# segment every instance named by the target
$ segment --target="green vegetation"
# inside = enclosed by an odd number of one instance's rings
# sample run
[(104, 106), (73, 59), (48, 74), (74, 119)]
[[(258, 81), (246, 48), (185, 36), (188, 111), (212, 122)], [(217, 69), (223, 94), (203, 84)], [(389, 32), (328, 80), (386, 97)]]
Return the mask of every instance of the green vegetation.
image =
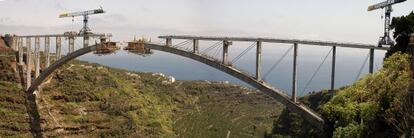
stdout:
[(305, 137), (397, 137), (408, 137), (412, 136), (414, 123), (414, 103), (412, 99), (414, 96), (409, 90), (411, 82), (412, 72), (410, 68), (410, 57), (406, 54), (402, 54), (398, 52), (384, 60), (384, 67), (376, 73), (368, 75), (349, 86), (336, 91), (335, 93), (330, 93), (326, 91), (315, 93), (299, 99), (323, 115), (328, 126), (324, 135), (313, 128), (297, 115), (288, 111), (282, 112), (281, 117), (275, 121), (272, 135), (275, 137), (282, 136)]
[(26, 97), (25, 93), (16, 81), (18, 80), (15, 75), (13, 68), (14, 64), (13, 65), (14, 56), (12, 57), (8, 56), (14, 54), (14, 52), (6, 51), (0, 51), (0, 112), (0, 136), (5, 137), (26, 137), (31, 136), (30, 129), (29, 119), (27, 115), (26, 104)]
[(172, 111), (176, 108), (171, 98), (163, 93), (169, 93), (168, 87), (155, 80), (148, 80), (144, 78), (154, 78), (149, 74), (140, 74), (136, 76), (128, 76), (125, 71), (112, 69), (95, 65), (86, 65), (73, 62), (65, 66), (55, 74), (50, 82), (44, 86), (41, 95), (42, 101), (39, 106), (51, 108), (39, 111), (42, 116), (47, 117), (50, 122), (46, 122), (46, 133), (47, 136), (56, 136), (61, 135), (55, 131), (62, 131), (55, 128), (62, 128), (67, 135), (71, 135), (72, 131), (76, 130), (78, 136), (117, 136), (121, 137), (130, 136), (135, 136), (140, 137), (147, 136), (151, 137), (172, 135)]
[(31, 136), (30, 129), (30, 125), (28, 121), (27, 110), (26, 112), (25, 102), (26, 104), (25, 97), (26, 97), (24, 91), (23, 92), (16, 83), (7, 82), (3, 81), (0, 81), (0, 93), (1, 91), (0, 98), (0, 135), (3, 136), (14, 137), (18, 136), (23, 137)]
[(249, 91), (243, 90), (241, 91), (239, 87), (226, 84), (220, 84), (206, 85), (205, 83), (195, 82), (185, 82), (182, 86), (188, 90), (185, 91), (195, 97), (193, 103), (194, 104), (185, 104), (183, 110), (181, 117), (175, 122), (175, 131), (177, 131), (180, 137), (226, 137), (227, 133), (232, 137), (263, 137), (263, 134), (270, 130), (273, 120), (278, 117), (282, 109), (280, 105), (270, 97), (261, 94), (256, 91)]
[(321, 106), (323, 116), (332, 124), (334, 129), (333, 136), (336, 137), (361, 137), (396, 136), (410, 135), (411, 130), (414, 125), (414, 118), (412, 118), (414, 111), (414, 105), (406, 102), (412, 101), (408, 90), (411, 82), (410, 58), (407, 54), (396, 53), (384, 61), (384, 68), (372, 75), (369, 75), (358, 81), (352, 85), (336, 93), (336, 95), (327, 103)]
[(16, 65), (12, 62), (15, 61), (15, 52), (11, 51), (1, 51), (1, 48), (0, 51), (0, 81), (5, 81), (16, 82), (17, 80), (14, 70), (15, 66)]
[(256, 91), (234, 85), (226, 84), (191, 81), (180, 81), (173, 83), (165, 83), (167, 78), (149, 73), (139, 73), (105, 67), (78, 61), (73, 61), (54, 73), (52, 77), (44, 83), (38, 99), (39, 113), (43, 120), (42, 128), (44, 136), (57, 136), (96, 137), (100, 136), (109, 137), (225, 137), (229, 132), (232, 137), (262, 137), (265, 132), (270, 130), (274, 119), (278, 117), (282, 106), (272, 99)]

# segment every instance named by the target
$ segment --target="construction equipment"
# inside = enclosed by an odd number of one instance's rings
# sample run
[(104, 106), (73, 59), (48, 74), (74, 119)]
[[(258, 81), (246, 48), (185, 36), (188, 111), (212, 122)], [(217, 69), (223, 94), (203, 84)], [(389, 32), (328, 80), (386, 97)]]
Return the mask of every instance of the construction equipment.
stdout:
[(152, 54), (151, 50), (147, 48), (145, 48), (145, 43), (151, 42), (152, 41), (144, 38), (140, 38), (142, 39), (137, 40), (135, 36), (134, 39), (132, 42), (128, 42), (128, 46), (123, 49), (132, 53), (140, 55), (145, 56)]
[(94, 54), (101, 55), (106, 55), (114, 53), (118, 50), (121, 49), (117, 46), (116, 42), (109, 42), (111, 41), (106, 42), (105, 40), (101, 40), (100, 47), (98, 47), (98, 48), (94, 53)]
[(79, 16), (83, 16), (84, 18), (83, 23), (84, 23), (83, 27), (80, 31), (79, 34), (85, 35), (83, 34), (89, 34), (91, 33), (91, 29), (88, 27), (88, 23), (89, 15), (98, 14), (100, 14), (105, 13), (105, 12), (102, 7), (99, 9), (91, 10), (78, 12), (66, 13), (60, 14), (59, 17), (62, 18), (71, 17), (73, 18)]
[(394, 46), (394, 42), (390, 37), (390, 25), (391, 19), (392, 5), (406, 1), (407, 0), (386, 0), (386, 1), (376, 4), (372, 5), (368, 7), (368, 11), (371, 11), (379, 9), (384, 9), (385, 7), (385, 19), (384, 32), (384, 36), (380, 37), (380, 39), (378, 43), (378, 46), (381, 47), (384, 45)]

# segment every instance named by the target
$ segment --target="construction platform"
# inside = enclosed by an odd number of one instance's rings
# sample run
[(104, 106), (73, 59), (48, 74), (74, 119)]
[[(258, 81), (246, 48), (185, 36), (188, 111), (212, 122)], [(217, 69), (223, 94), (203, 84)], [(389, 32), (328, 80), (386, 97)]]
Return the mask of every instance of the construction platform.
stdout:
[(147, 48), (145, 48), (145, 43), (147, 42), (151, 42), (143, 38), (138, 40), (134, 39), (134, 41), (130, 42), (128, 42), (128, 46), (123, 49), (125, 50), (135, 54), (143, 55), (147, 55), (152, 54), (151, 50)]
[(116, 42), (103, 42), (99, 45), (101, 46), (93, 53), (96, 54), (101, 55), (105, 55), (114, 53), (118, 50), (120, 49), (116, 44)]

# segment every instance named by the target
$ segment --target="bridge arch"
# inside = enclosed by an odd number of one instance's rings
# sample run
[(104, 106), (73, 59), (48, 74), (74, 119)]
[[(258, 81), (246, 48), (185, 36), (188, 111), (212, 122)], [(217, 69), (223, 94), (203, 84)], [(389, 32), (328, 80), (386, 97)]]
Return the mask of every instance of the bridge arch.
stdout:
[[(293, 102), (290, 97), (281, 90), (273, 87), (269, 83), (259, 81), (252, 77), (233, 67), (225, 65), (197, 54), (167, 46), (147, 43), (144, 47), (151, 49), (165, 52), (177, 55), (191, 59), (202, 63), (212, 67), (230, 75), (250, 85), (280, 102), (293, 112), (297, 113), (303, 117), (307, 121), (315, 127), (321, 130), (323, 130), (325, 126), (324, 121), (318, 114), (310, 109), (304, 105), (300, 103)], [(75, 51), (63, 57), (44, 70), (34, 81), (28, 89), (27, 92), (34, 92), (48, 76), (54, 72), (54, 71), (68, 62), (76, 58), (99, 49), (101, 45), (97, 44), (92, 46), (85, 47)]]

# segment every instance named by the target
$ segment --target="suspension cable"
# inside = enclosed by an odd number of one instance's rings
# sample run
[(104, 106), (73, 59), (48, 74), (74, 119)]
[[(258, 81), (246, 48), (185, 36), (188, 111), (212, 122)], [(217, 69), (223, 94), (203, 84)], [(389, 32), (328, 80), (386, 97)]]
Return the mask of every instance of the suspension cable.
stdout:
[(324, 64), (326, 60), (333, 50), (333, 48), (331, 48), (331, 49), (328, 53), (324, 58), (322, 62), (320, 63), (316, 70), (313, 74), (309, 81), (308, 81), (303, 89), (300, 94), (303, 94), (307, 89), (310, 84), (313, 80), (314, 78), (317, 74), (321, 68), (323, 64)]
[(206, 53), (210, 51), (221, 44), (222, 42), (221, 41), (216, 43), (215, 43), (209, 47), (200, 52), (201, 53)]
[(216, 51), (213, 53), (212, 57), (213, 55), (213, 58), (218, 59), (220, 59), (218, 56), (221, 50), (221, 49), (219, 46), (217, 49), (216, 47)]
[(191, 39), (189, 42), (182, 46), (182, 49), (188, 51), (189, 51), (191, 50), (192, 49), (187, 46), (189, 44), (190, 46), (193, 42)]
[(162, 39), (153, 43), (158, 44), (165, 45), (165, 40), (162, 40)]
[(276, 64), (273, 64), (271, 68), (264, 74), (263, 78), (265, 81), (269, 74), (281, 63), (281, 62), (288, 54), (293, 48), (293, 46), (292, 46), (287, 50), (286, 50), (282, 56), (281, 56), (277, 62), (274, 63)]
[(181, 48), (179, 47), (184, 46), (190, 43), (191, 41), (192, 40), (188, 40), (184, 41), (175, 45), (171, 46), (175, 48)]
[(236, 62), (243, 56), (248, 52), (255, 46), (256, 46), (256, 43), (253, 43), (253, 44), (248, 47), (248, 48), (243, 51), (231, 61), (232, 64)]
[(356, 78), (355, 79), (356, 82), (359, 78), (363, 70), (364, 69), (369, 58), (369, 55), (371, 54), (368, 53), (360, 69), (359, 70), (359, 71)]

